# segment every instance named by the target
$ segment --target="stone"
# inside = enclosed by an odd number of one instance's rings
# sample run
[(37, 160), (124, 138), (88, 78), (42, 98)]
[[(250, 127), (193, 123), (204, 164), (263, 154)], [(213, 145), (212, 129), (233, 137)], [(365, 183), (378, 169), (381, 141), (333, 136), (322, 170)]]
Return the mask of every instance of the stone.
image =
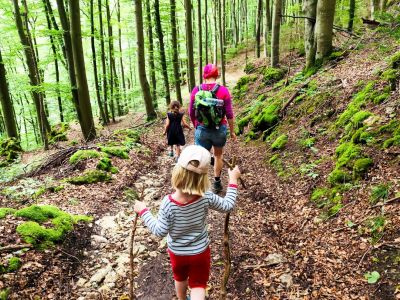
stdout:
[(287, 287), (285, 288), (290, 288), (293, 284), (293, 279), (291, 275), (289, 274), (282, 274), (279, 278), (280, 282), (284, 285)]
[(104, 283), (108, 284), (109, 283), (114, 283), (118, 280), (118, 276), (116, 272), (112, 270), (112, 271), (109, 272), (106, 276), (104, 280)]
[(81, 278), (77, 281), (76, 286), (80, 287), (83, 287), (87, 281), (86, 280), (85, 278)]
[(90, 283), (98, 283), (102, 281), (108, 273), (112, 270), (112, 266), (110, 265), (108, 265), (104, 268), (99, 269), (92, 277), (91, 276)]
[(150, 253), (149, 251), (149, 256), (152, 257), (157, 257), (158, 256), (158, 252), (156, 251), (151, 251)]
[(269, 254), (266, 259), (265, 259), (268, 266), (273, 265), (275, 265), (286, 262), (287, 261), (283, 256), (282, 254), (272, 253), (273, 254)]
[(103, 229), (101, 231), (103, 235), (106, 232), (110, 231), (112, 232), (117, 230), (118, 225), (115, 221), (115, 217), (113, 216), (105, 216), (102, 218), (95, 222), (98, 225)]
[(108, 243), (108, 241), (105, 237), (97, 235), (93, 235), (91, 236), (92, 242), (92, 244), (97, 245), (99, 245), (103, 243)]

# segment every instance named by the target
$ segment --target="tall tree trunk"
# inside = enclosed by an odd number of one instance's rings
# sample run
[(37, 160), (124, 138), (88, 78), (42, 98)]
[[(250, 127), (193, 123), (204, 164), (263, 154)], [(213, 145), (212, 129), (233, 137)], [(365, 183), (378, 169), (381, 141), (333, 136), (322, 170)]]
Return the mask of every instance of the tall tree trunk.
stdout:
[[(34, 103), (36, 108), (37, 114), (37, 118), (39, 123), (41, 135), (45, 150), (49, 149), (48, 148), (48, 141), (47, 134), (50, 130), (50, 126), (47, 119), (45, 114), (43, 102), (43, 98), (39, 88), (37, 88), (41, 85), (39, 72), (37, 68), (35, 54), (30, 36), (28, 28), (24, 28), (23, 22), (21, 16), (18, 0), (13, 0), (14, 7), (15, 13), (15, 19), (18, 32), (22, 45), (24, 46), (24, 50), (29, 73), (30, 83), (33, 87), (31, 92)], [(26, 18), (27, 11), (24, 12)]]
[(218, 64), (218, 24), (220, 23), (217, 23), (218, 5), (218, 1), (220, 0), (215, 0), (213, 1), (214, 5), (213, 16), (214, 16), (213, 21), (214, 29), (213, 33), (214, 39), (214, 57), (213, 64), (216, 65)]
[(143, 25), (142, 2), (141, 0), (134, 0), (135, 6), (136, 33), (137, 41), (137, 52), (138, 68), (139, 78), (141, 86), (148, 119), (152, 119), (156, 118), (156, 114), (154, 108), (151, 96), (149, 85), (146, 77), (144, 45)]
[(270, 7), (270, 0), (266, 0), (265, 4), (265, 8), (264, 19), (265, 20), (264, 27), (264, 53), (265, 57), (269, 57), (268, 56), (269, 37), (271, 29), (272, 21), (271, 22)]
[(102, 79), (103, 97), (103, 101), (105, 118), (104, 122), (107, 124), (110, 123), (109, 113), (108, 106), (108, 88), (106, 58), (104, 36), (103, 18), (102, 15), (102, 0), (98, 0), (99, 21), (100, 33), (99, 39), (100, 39), (101, 60), (102, 64)]
[(258, 0), (257, 10), (256, 27), (256, 57), (259, 58), (261, 53), (261, 24), (262, 24), (263, 0)]
[(219, 34), (220, 40), (219, 38), (220, 44), (221, 67), (222, 79), (223, 85), (226, 85), (225, 80), (225, 72), (224, 45), (224, 41), (223, 26), (222, 17), (223, 19), (222, 6), (221, 2), (224, 0), (219, 0), (218, 3), (218, 8), (219, 28)]
[(379, 10), (379, 4), (380, 0), (370, 0), (370, 16), (371, 20), (375, 20), (376, 14)]
[(381, 12), (384, 12), (386, 9), (387, 4), (387, 0), (380, 0), (380, 8)]
[(307, 69), (315, 65), (316, 49), (315, 29), (316, 19), (316, 14), (317, 4), (318, 0), (304, 0), (304, 14), (306, 18), (304, 19), (305, 25), (304, 40), (306, 56), (306, 64), (305, 68)]
[(221, 16), (220, 23), (221, 21), (221, 26), (222, 26), (220, 30), (221, 32), (221, 36), (222, 42), (220, 46), (221, 50), (221, 65), (222, 81), (222, 85), (226, 85), (225, 69), (225, 65), (226, 39), (226, 1), (224, 0), (219, 0), (222, 1), (222, 9), (220, 10)]
[(12, 137), (19, 138), (18, 133), (16, 121), (14, 115), (14, 110), (12, 102), (10, 96), (8, 84), (6, 75), (6, 71), (4, 63), (2, 58), (1, 49), (0, 50), (0, 100), (2, 107), (3, 117), (8, 137)]
[(169, 105), (171, 101), (170, 95), (169, 82), (167, 65), (166, 58), (163, 33), (161, 22), (159, 7), (159, 0), (154, 0), (154, 4), (155, 20), (156, 30), (159, 42), (160, 54), (161, 63), (163, 79), (164, 79), (165, 96), (167, 105)]
[(202, 81), (202, 74), (203, 60), (202, 51), (203, 53), (202, 44), (202, 24), (201, 20), (202, 16), (201, 11), (201, 0), (198, 0), (198, 62), (199, 66), (198, 64), (199, 85)]
[(209, 62), (209, 48), (208, 50), (209, 42), (209, 38), (208, 13), (208, 0), (204, 0), (205, 6), (205, 16), (204, 20), (205, 24), (205, 64), (208, 64)]
[(323, 59), (323, 58), (329, 56), (332, 50), (333, 26), (334, 17), (336, 0), (319, 0), (317, 6), (316, 31), (316, 41), (317, 45), (316, 60)]
[(66, 12), (64, 2), (63, 0), (57, 0), (57, 6), (62, 27), (63, 31), (63, 35), (66, 55), (67, 59), (68, 71), (71, 87), (72, 99), (77, 113), (78, 121), (81, 123), (82, 120), (81, 111), (79, 104), (79, 96), (77, 86), (76, 78), (74, 68), (74, 62), (72, 46), (70, 30), (70, 24)]
[(282, 7), (282, 0), (275, 0), (273, 12), (272, 29), (271, 53), (271, 66), (274, 67), (278, 66), (279, 62), (280, 32), (281, 19)]
[(238, 0), (234, 0), (233, 3), (232, 11), (233, 17), (233, 31), (234, 47), (237, 47), (238, 45), (239, 40), (238, 27), (238, 12), (240, 12), (240, 6)]
[(123, 93), (124, 100), (124, 104), (127, 109), (128, 106), (126, 92), (125, 73), (123, 62), (122, 42), (122, 33), (121, 26), (122, 28), (121, 19), (121, 13), (120, 0), (117, 0), (117, 12), (118, 28), (119, 48), (119, 52), (120, 52), (119, 56), (120, 64), (121, 77)]
[(50, 32), (49, 36), (52, 50), (54, 58), (55, 71), (56, 79), (56, 85), (57, 85), (56, 89), (58, 106), (59, 110), (60, 122), (64, 122), (63, 109), (60, 91), (59, 84), (60, 86), (60, 79), (59, 68), (58, 57), (56, 48), (55, 39), (54, 35), (51, 33), (53, 28), (52, 27), (51, 19), (47, 5), (46, 0), (43, 0), (48, 28)]
[(108, 41), (109, 63), (109, 73), (110, 101), (111, 116), (114, 123), (116, 121), (115, 117), (115, 113), (114, 96), (117, 102), (117, 109), (118, 115), (120, 115), (119, 110), (118, 96), (115, 96), (118, 93), (115, 90), (117, 87), (115, 83), (116, 81), (116, 74), (114, 73), (115, 67), (114, 49), (113, 42), (113, 34), (111, 20), (111, 15), (110, 11), (109, 2), (108, 0), (105, 1), (106, 13), (108, 33)]
[(71, 27), (71, 38), (74, 62), (74, 66), (76, 77), (79, 96), (79, 105), (81, 112), (82, 119), (80, 124), (81, 126), (82, 132), (86, 141), (90, 141), (96, 137), (96, 132), (92, 112), (86, 74), (85, 63), (82, 44), (81, 24), (80, 15), (80, 9), (79, 0), (69, 0), (69, 4)]
[(348, 31), (352, 32), (353, 30), (354, 16), (355, 18), (356, 1), (354, 0), (350, 0), (349, 7), (349, 18), (348, 25), (347, 27)]
[(151, 91), (154, 108), (156, 109), (158, 108), (157, 93), (156, 73), (155, 66), (154, 52), (153, 29), (153, 25), (151, 15), (151, 9), (150, 0), (145, 0), (146, 14), (147, 24), (147, 28), (149, 47), (148, 55), (149, 57), (149, 69), (150, 81)]
[(194, 62), (193, 47), (193, 40), (192, 19), (192, 5), (191, 0), (184, 0), (184, 4), (186, 13), (186, 42), (187, 46), (188, 68), (188, 78), (189, 80), (188, 85), (190, 92), (195, 86)]
[(97, 101), (99, 109), (101, 121), (104, 126), (106, 123), (106, 119), (101, 99), (100, 93), (100, 89), (98, 76), (97, 61), (95, 43), (95, 33), (94, 12), (94, 0), (90, 0), (90, 11), (91, 33), (91, 44), (92, 56), (93, 68), (95, 84), (96, 96)]
[(182, 99), (181, 90), (181, 86), (179, 62), (179, 58), (178, 43), (177, 35), (176, 12), (176, 1), (174, 0), (170, 0), (170, 7), (171, 29), (171, 41), (173, 52), (173, 63), (174, 77), (174, 81), (177, 99), (181, 104), (183, 103)]

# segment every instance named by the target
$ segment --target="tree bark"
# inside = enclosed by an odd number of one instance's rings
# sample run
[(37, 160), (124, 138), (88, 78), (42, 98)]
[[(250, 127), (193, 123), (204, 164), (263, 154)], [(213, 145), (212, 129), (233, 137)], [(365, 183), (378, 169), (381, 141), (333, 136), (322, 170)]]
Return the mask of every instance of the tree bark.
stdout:
[(350, 0), (349, 7), (349, 15), (348, 28), (347, 26), (348, 31), (352, 32), (353, 30), (353, 26), (355, 14), (356, 2), (355, 0)]
[(225, 67), (225, 63), (226, 43), (226, 1), (224, 0), (222, 0), (222, 11), (221, 9), (222, 17), (222, 44), (220, 47), (222, 52), (221, 57), (221, 62), (222, 84), (225, 85), (226, 85)]
[(208, 0), (204, 0), (205, 6), (205, 16), (204, 20), (205, 24), (205, 64), (208, 64), (209, 62), (209, 51), (208, 47), (209, 45), (209, 28), (208, 23), (209, 25), (208, 18)]
[[(30, 36), (28, 28), (24, 28), (19, 6), (18, 0), (13, 0), (14, 7), (15, 13), (15, 19), (17, 28), (21, 43), (24, 47), (24, 49), (28, 70), (30, 80), (30, 84), (34, 87), (31, 92), (32, 96), (36, 109), (37, 113), (37, 117), (39, 124), (41, 135), (45, 150), (49, 149), (48, 148), (48, 141), (47, 134), (50, 130), (50, 126), (47, 119), (45, 114), (43, 102), (43, 98), (39, 88), (41, 83), (40, 78), (39, 72), (37, 68), (35, 54)], [(25, 14), (27, 13), (25, 10)], [(25, 19), (27, 16), (25, 15)]]
[(213, 17), (214, 25), (214, 57), (213, 64), (216, 65), (218, 64), (218, 24), (220, 23), (217, 23), (218, 5), (218, 1), (220, 0), (215, 0), (213, 1), (214, 5), (214, 9), (213, 13), (214, 19)]
[(181, 85), (180, 75), (179, 60), (178, 42), (177, 37), (176, 11), (176, 1), (174, 0), (170, 0), (170, 7), (171, 29), (171, 41), (173, 53), (173, 61), (174, 79), (177, 101), (179, 101), (182, 105)]
[(264, 51), (265, 57), (268, 57), (268, 50), (269, 42), (268, 42), (271, 29), (271, 24), (272, 24), (270, 12), (270, 0), (266, 0), (265, 5), (265, 9), (264, 18), (265, 22), (264, 27)]
[(85, 139), (87, 141), (93, 140), (96, 136), (96, 132), (92, 112), (86, 74), (85, 63), (82, 44), (81, 24), (80, 17), (80, 9), (79, 0), (69, 0), (69, 4), (71, 27), (71, 39), (73, 54), (75, 72), (79, 97), (79, 105), (82, 117), (80, 125)]
[(303, 9), (305, 17), (304, 21), (305, 23), (304, 41), (306, 56), (306, 64), (305, 69), (309, 69), (310, 67), (314, 66), (315, 62), (316, 52), (316, 42), (314, 32), (315, 34), (316, 14), (317, 4), (318, 0), (305, 0), (304, 3), (304, 9)]
[(19, 139), (16, 121), (14, 115), (14, 110), (12, 102), (10, 96), (8, 84), (6, 75), (6, 71), (4, 63), (2, 58), (1, 49), (0, 50), (0, 100), (2, 107), (3, 117), (8, 138), (9, 137), (13, 137)]
[(323, 59), (323, 58), (329, 56), (332, 50), (333, 26), (334, 17), (336, 0), (319, 0), (317, 6), (316, 33), (316, 41), (317, 45), (316, 60)]
[(379, 10), (380, 2), (380, 0), (370, 0), (370, 18), (371, 20), (375, 20), (376, 14)]
[(198, 0), (198, 44), (198, 65), (199, 85), (202, 81), (202, 76), (203, 60), (202, 51), (203, 53), (202, 44), (202, 24), (201, 20), (202, 16), (201, 11), (201, 0)]
[(103, 24), (102, 9), (102, 0), (98, 0), (99, 21), (100, 33), (99, 39), (100, 39), (101, 60), (102, 64), (102, 79), (103, 97), (103, 101), (105, 118), (105, 122), (106, 124), (110, 123), (109, 113), (108, 106), (108, 91), (107, 76), (106, 55), (105, 51), (104, 32)]
[(119, 54), (121, 77), (122, 85), (125, 109), (125, 111), (128, 107), (126, 92), (125, 71), (123, 63), (122, 41), (122, 33), (121, 26), (122, 28), (121, 19), (121, 13), (120, 0), (117, 0), (117, 12), (118, 30), (119, 44), (119, 48), (120, 56)]
[(170, 95), (169, 82), (167, 65), (166, 58), (164, 40), (162, 27), (161, 22), (159, 7), (159, 0), (154, 0), (154, 4), (155, 20), (156, 30), (159, 42), (160, 57), (161, 61), (162, 74), (164, 82), (165, 94), (166, 101), (167, 105), (169, 105), (171, 101)]
[(280, 40), (279, 42), (280, 36), (281, 15), (282, 11), (282, 0), (275, 0), (273, 12), (272, 29), (271, 53), (271, 67), (277, 67), (279, 63), (279, 52)]
[(94, 0), (90, 0), (90, 11), (91, 33), (91, 44), (92, 56), (93, 68), (95, 84), (96, 96), (97, 101), (99, 109), (100, 115), (101, 121), (102, 119), (102, 124), (105, 125), (106, 123), (106, 119), (100, 94), (100, 89), (98, 76), (97, 59), (96, 55), (95, 38), (95, 33), (94, 12)]
[(186, 42), (187, 46), (188, 68), (188, 81), (189, 79), (188, 85), (190, 92), (195, 86), (195, 80), (194, 65), (193, 44), (193, 40), (192, 19), (192, 5), (191, 0), (184, 0), (184, 4), (186, 13)]
[(155, 68), (154, 50), (153, 31), (153, 25), (152, 21), (151, 14), (150, 0), (145, 0), (146, 14), (147, 24), (147, 28), (149, 47), (148, 55), (149, 57), (149, 69), (150, 79), (151, 91), (153, 102), (154, 108), (156, 109), (158, 108), (157, 93), (156, 73)]
[(256, 27), (256, 57), (259, 58), (261, 53), (261, 33), (262, 15), (263, 9), (262, 4), (263, 6), (263, 0), (258, 0), (257, 8)]
[(136, 33), (137, 41), (137, 52), (138, 68), (139, 78), (142, 90), (145, 105), (146, 109), (147, 117), (150, 120), (156, 118), (156, 114), (154, 108), (151, 96), (149, 85), (146, 76), (145, 61), (144, 44), (143, 25), (142, 0), (134, 0), (135, 6)]
[(218, 8), (219, 28), (219, 34), (220, 40), (219, 38), (220, 46), (220, 52), (221, 66), (222, 80), (222, 84), (225, 85), (226, 85), (225, 80), (225, 71), (224, 44), (223, 22), (222, 17), (223, 19), (223, 15), (222, 8), (223, 10), (222, 4), (224, 3), (223, 0), (217, 0), (218, 2)]

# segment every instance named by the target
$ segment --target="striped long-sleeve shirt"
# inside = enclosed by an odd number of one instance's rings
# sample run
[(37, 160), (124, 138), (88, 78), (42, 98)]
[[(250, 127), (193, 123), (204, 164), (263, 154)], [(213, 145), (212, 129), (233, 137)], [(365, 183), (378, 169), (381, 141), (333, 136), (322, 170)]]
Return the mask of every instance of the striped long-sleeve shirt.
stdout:
[(165, 196), (161, 204), (157, 218), (153, 216), (149, 210), (145, 209), (141, 214), (142, 219), (151, 232), (157, 236), (162, 237), (167, 236), (167, 244), (170, 251), (177, 255), (193, 255), (201, 253), (209, 246), (209, 239), (206, 224), (206, 219), (209, 209), (216, 210), (222, 212), (229, 212), (234, 208), (237, 195), (237, 185), (229, 185), (226, 195), (224, 198), (207, 191), (204, 196), (194, 200), (185, 204), (180, 203), (175, 200), (169, 195)]

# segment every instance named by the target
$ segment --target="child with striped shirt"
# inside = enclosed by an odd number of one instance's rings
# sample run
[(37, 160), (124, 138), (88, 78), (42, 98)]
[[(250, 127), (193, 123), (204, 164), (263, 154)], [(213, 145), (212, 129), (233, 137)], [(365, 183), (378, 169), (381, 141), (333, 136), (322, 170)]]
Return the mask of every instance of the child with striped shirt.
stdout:
[(167, 236), (168, 251), (171, 262), (177, 296), (179, 300), (185, 300), (188, 285), (191, 289), (191, 300), (205, 299), (205, 292), (210, 272), (210, 242), (206, 226), (206, 219), (209, 209), (225, 212), (229, 212), (234, 208), (237, 195), (237, 183), (240, 176), (240, 171), (238, 167), (228, 171), (229, 177), (229, 184), (225, 198), (223, 198), (209, 191), (210, 185), (208, 174), (211, 159), (209, 151), (200, 146), (190, 145), (183, 150), (172, 173), (172, 185), (175, 190), (173, 194), (165, 196), (161, 204), (157, 218), (154, 217), (143, 202), (137, 201), (134, 207), (135, 212), (139, 214), (145, 224), (154, 235), (161, 237)]

